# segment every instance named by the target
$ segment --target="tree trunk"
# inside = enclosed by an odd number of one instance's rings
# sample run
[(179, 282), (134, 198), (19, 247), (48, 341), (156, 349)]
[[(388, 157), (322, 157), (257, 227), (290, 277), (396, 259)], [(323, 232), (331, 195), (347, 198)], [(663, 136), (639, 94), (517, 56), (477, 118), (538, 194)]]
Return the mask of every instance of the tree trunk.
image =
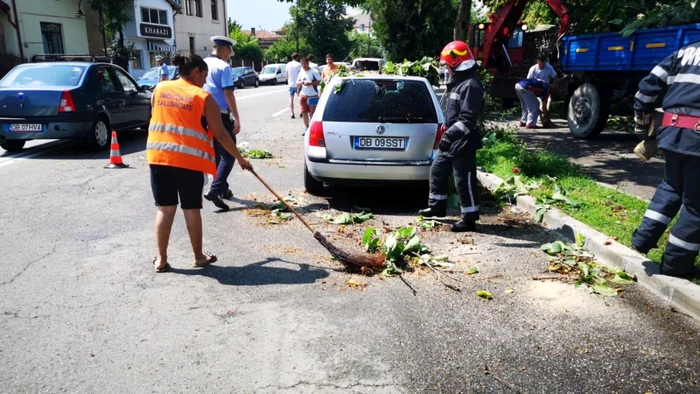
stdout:
[(468, 41), (468, 37), (467, 37), (469, 28), (470, 20), (470, 14), (471, 10), (472, 0), (461, 0), (459, 5), (457, 18), (454, 31), (454, 40)]

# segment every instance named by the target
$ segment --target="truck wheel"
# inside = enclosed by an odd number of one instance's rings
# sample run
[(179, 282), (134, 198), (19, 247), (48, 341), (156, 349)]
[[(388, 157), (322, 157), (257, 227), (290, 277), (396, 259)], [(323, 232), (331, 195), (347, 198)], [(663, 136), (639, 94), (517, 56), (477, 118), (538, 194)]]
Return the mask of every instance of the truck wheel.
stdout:
[(0, 148), (1, 148), (9, 152), (18, 151), (22, 150), (24, 146), (26, 141), (24, 140), (5, 140), (1, 142), (0, 143)]
[(605, 127), (609, 114), (609, 105), (604, 92), (594, 85), (590, 83), (584, 83), (575, 90), (569, 101), (567, 116), (569, 129), (575, 138), (584, 139), (590, 139), (599, 135)]
[(319, 196), (323, 194), (323, 189), (324, 183), (314, 178), (309, 172), (305, 163), (304, 168), (304, 181), (305, 189), (312, 195)]

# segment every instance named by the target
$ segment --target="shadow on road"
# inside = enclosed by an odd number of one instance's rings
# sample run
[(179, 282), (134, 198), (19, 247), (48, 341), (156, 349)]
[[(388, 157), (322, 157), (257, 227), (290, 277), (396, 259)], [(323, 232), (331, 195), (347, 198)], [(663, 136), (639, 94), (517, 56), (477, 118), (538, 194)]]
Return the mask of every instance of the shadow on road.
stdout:
[[(276, 258), (268, 258), (259, 262), (240, 267), (232, 266), (211, 265), (201, 269), (197, 268), (189, 269), (183, 269), (173, 268), (168, 272), (190, 276), (202, 276), (216, 279), (221, 285), (240, 286), (256, 286), (282, 284), (310, 284), (315, 282), (320, 279), (326, 278), (331, 274), (325, 269), (315, 269), (307, 264), (299, 264)], [(299, 266), (299, 270), (275, 267), (269, 267), (265, 265), (275, 262), (282, 262)]]

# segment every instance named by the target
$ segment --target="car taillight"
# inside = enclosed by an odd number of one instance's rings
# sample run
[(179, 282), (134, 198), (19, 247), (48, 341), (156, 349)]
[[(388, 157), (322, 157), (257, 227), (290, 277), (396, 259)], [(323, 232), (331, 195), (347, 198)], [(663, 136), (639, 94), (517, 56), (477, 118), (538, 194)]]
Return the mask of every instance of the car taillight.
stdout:
[(436, 138), (434, 144), (434, 150), (437, 150), (439, 146), (439, 143), (443, 135), (447, 129), (448, 129), (446, 125), (442, 124), (438, 124)]
[(76, 110), (74, 102), (71, 94), (69, 90), (64, 90), (62, 93), (60, 102), (59, 111), (60, 112), (75, 112)]
[(322, 122), (315, 121), (317, 122), (313, 122), (310, 126), (309, 135), (309, 146), (325, 147), (325, 143), (323, 127)]

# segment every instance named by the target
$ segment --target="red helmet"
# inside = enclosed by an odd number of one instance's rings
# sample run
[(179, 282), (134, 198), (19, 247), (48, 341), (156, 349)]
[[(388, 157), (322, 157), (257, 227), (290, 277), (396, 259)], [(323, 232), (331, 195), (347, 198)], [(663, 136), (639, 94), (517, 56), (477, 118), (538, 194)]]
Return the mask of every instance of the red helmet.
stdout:
[(440, 60), (440, 64), (448, 66), (453, 70), (458, 69), (459, 71), (471, 68), (475, 63), (474, 58), (467, 44), (462, 41), (453, 41), (445, 46), (441, 53)]

